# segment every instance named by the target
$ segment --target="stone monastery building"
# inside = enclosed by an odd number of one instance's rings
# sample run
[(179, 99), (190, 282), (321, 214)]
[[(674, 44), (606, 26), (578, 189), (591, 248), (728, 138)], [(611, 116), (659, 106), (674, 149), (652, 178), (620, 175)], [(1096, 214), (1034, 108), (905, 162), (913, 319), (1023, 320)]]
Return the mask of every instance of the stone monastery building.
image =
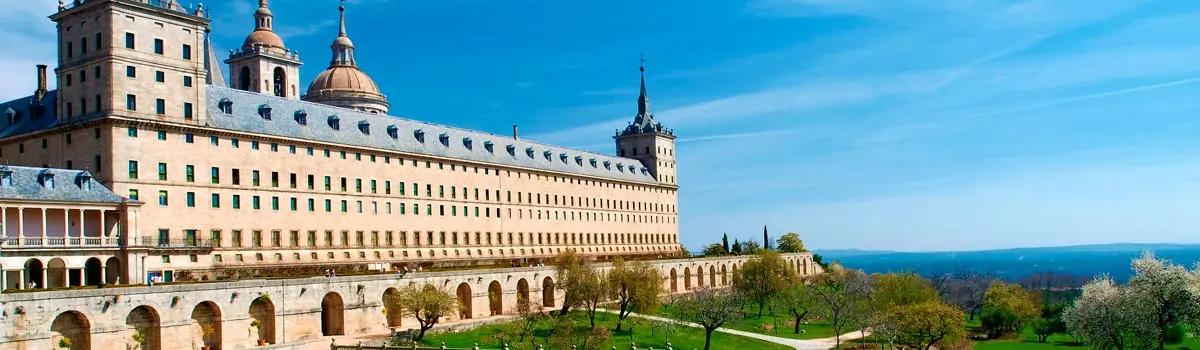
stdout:
[(394, 264), (442, 262), (536, 261), (570, 249), (592, 256), (635, 255), (660, 256), (678, 253), (677, 192), (673, 131), (653, 119), (643, 77), (634, 121), (614, 135), (616, 157), (518, 139), (515, 125), (509, 137), (391, 116), (402, 106), (392, 106), (373, 80), (357, 66), (356, 47), (348, 35), (344, 7), (327, 68), (304, 88), (298, 76), (302, 60), (273, 30), (274, 18), (266, 0), (261, 0), (245, 42), (221, 61), (209, 42), (210, 20), (206, 9), (164, 0), (77, 0), (64, 2), (50, 18), (58, 28), (57, 90), (47, 91), (47, 66), (38, 66), (34, 94), (0, 104), (0, 278), (2, 289), (209, 279), (257, 271), (323, 269), (336, 265), (349, 269), (388, 269)]

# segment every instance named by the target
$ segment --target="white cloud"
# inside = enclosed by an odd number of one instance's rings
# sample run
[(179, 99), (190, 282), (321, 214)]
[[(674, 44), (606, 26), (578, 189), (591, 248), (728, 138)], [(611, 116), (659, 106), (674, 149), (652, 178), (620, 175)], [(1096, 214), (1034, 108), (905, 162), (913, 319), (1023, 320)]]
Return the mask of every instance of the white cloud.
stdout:
[(328, 19), (317, 22), (299, 26), (295, 25), (282, 25), (273, 29), (283, 38), (287, 39), (307, 37), (316, 34), (326, 34), (331, 38), (336, 36), (337, 30), (330, 30), (337, 24), (336, 20)]

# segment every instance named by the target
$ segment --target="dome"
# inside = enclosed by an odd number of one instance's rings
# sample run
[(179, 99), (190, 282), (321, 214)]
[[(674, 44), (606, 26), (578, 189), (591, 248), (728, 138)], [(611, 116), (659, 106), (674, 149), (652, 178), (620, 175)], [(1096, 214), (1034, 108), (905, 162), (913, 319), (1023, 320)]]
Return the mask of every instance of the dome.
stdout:
[(349, 48), (353, 48), (354, 46), (351, 40), (346, 36), (340, 36), (335, 39), (335, 40), (332, 45), (336, 47), (336, 46), (340, 46)]
[(311, 95), (322, 94), (340, 93), (357, 94), (367, 94), (382, 95), (374, 82), (364, 73), (356, 67), (350, 66), (331, 66), (316, 76), (310, 85), (307, 93)]
[(242, 47), (243, 50), (248, 50), (254, 46), (254, 44), (259, 44), (263, 46), (272, 47), (283, 49), (285, 47), (281, 38), (275, 33), (269, 30), (256, 30), (246, 37)]

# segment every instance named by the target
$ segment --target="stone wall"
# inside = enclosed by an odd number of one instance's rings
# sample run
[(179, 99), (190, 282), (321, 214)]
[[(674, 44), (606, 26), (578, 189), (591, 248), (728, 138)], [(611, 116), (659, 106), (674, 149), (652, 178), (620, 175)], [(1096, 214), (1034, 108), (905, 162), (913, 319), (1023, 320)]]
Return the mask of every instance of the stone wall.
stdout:
[[(527, 293), (539, 300), (545, 285), (553, 286), (555, 270), (551, 266), (411, 273), (405, 276), (395, 274), (222, 282), (6, 294), (0, 295), (0, 350), (55, 349), (64, 335), (72, 338), (72, 350), (133, 348), (136, 333), (147, 340), (141, 349), (199, 349), (205, 336), (204, 325), (212, 331), (206, 336), (215, 349), (239, 349), (254, 347), (258, 339), (280, 344), (315, 340), (326, 336), (350, 334), (386, 334), (391, 326), (406, 329), (417, 325), (411, 318), (400, 319), (400, 324), (389, 324), (382, 302), (384, 294), (411, 284), (431, 283), (451, 293), (463, 290), (469, 297), (469, 318), (490, 317), (489, 286), (498, 285), (501, 295), (499, 309), (508, 314), (515, 304), (518, 293)], [(682, 270), (687, 269), (696, 279), (703, 278), (703, 285), (728, 285), (733, 277), (718, 271), (734, 272), (749, 258), (744, 256), (662, 260), (649, 261), (662, 272), (665, 291), (671, 285), (684, 286)], [(820, 272), (807, 253), (783, 255), (790, 265), (803, 274), (807, 265), (809, 275)], [(561, 306), (561, 289), (545, 294), (554, 296), (553, 306)], [(610, 268), (609, 264), (601, 264), (600, 269)], [(700, 282), (686, 284), (698, 288)], [(698, 276), (692, 271), (706, 271)]]

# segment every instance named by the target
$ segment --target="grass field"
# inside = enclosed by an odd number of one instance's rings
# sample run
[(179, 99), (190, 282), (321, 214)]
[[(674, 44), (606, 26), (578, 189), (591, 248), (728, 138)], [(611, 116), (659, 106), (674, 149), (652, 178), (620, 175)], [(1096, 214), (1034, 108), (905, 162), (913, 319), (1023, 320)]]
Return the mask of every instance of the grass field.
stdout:
[[(1048, 350), (1091, 349), (1089, 345), (1074, 343), (1074, 339), (1067, 335), (1057, 334), (1051, 336), (1043, 343), (1038, 342), (1038, 337), (1033, 332), (1031, 327), (1026, 327), (1020, 335), (1009, 339), (1003, 339), (976, 341), (972, 341), (972, 348), (979, 350)], [(1190, 338), (1181, 344), (1167, 345), (1166, 349), (1179, 350), (1193, 350), (1200, 349), (1200, 342), (1195, 338)], [(979, 322), (977, 318), (976, 320), (967, 324), (968, 329), (973, 329), (979, 327)]]
[[(427, 335), (421, 344), (438, 347), (443, 341), (449, 347), (469, 348), (478, 343), (481, 348), (499, 348), (500, 344), (491, 336), (501, 333), (507, 327), (512, 327), (515, 323), (504, 323), (484, 326), (463, 332)], [(648, 326), (635, 325), (631, 333), (627, 328), (628, 322), (635, 317), (626, 318), (626, 325), (621, 332), (614, 332), (608, 345), (602, 346), (607, 349), (614, 345), (619, 349), (628, 349), (631, 343), (642, 349), (650, 347), (661, 349), (666, 347), (667, 339), (661, 329), (653, 332)], [(715, 349), (755, 349), (778, 350), (789, 349), (788, 347), (755, 339), (715, 332), (712, 337), (712, 343)], [(704, 330), (699, 328), (679, 326), (669, 341), (675, 349), (702, 349), (704, 345)], [(607, 327), (610, 331), (615, 328), (617, 318), (616, 314), (600, 313), (597, 317), (597, 326)], [(538, 344), (546, 344), (549, 333), (549, 324), (543, 323), (534, 331), (534, 341)], [(582, 313), (574, 312), (573, 316), (580, 325), (586, 325), (588, 321)], [(528, 338), (525, 343), (513, 349), (531, 349)]]
[[(791, 319), (782, 315), (774, 319), (765, 311), (762, 317), (757, 316), (757, 308), (747, 307), (745, 318), (739, 317), (723, 326), (725, 328), (785, 338), (798, 339), (812, 339), (834, 337), (834, 332), (826, 323), (813, 322), (806, 324), (802, 324), (800, 328), (804, 333), (794, 335), (794, 327), (788, 324)], [(664, 315), (667, 307), (661, 306), (659, 310), (659, 315)]]

